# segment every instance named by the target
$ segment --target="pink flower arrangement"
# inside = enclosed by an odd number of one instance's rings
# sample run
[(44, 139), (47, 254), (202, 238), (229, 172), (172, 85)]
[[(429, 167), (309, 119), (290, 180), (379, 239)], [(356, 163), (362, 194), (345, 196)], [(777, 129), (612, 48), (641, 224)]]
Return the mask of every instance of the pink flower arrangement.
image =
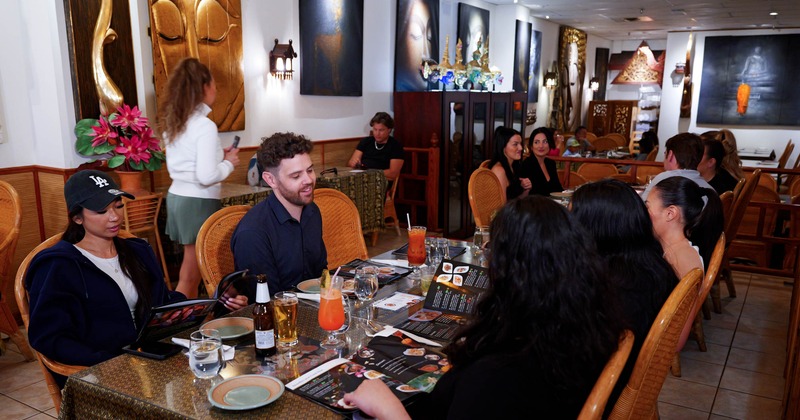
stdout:
[(153, 171), (159, 169), (165, 158), (158, 139), (154, 137), (153, 131), (148, 125), (148, 119), (142, 116), (137, 106), (132, 108), (124, 103), (116, 112), (107, 117), (101, 115), (99, 119), (82, 119), (77, 123), (74, 131), (77, 137), (76, 150), (79, 154), (86, 156), (98, 156), (102, 159), (106, 159), (109, 167), (124, 170), (135, 171), (148, 170)]

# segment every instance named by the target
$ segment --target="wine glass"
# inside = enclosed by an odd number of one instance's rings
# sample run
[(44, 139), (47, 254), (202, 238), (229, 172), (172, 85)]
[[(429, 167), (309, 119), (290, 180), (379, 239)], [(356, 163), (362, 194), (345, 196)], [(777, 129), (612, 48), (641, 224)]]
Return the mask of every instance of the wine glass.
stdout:
[(321, 285), (320, 300), (320, 305), (318, 315), (318, 320), (320, 327), (328, 332), (328, 338), (321, 343), (321, 347), (328, 349), (336, 349), (344, 346), (344, 342), (340, 340), (336, 337), (336, 333), (345, 324), (345, 316), (342, 295), (342, 278), (338, 276), (333, 276), (329, 284)]
[[(379, 287), (377, 276), (377, 269), (374, 267), (365, 267), (356, 269), (355, 283), (355, 293), (360, 302), (368, 302), (372, 300), (377, 292)], [(371, 320), (372, 311), (371, 304), (368, 304), (367, 320)]]

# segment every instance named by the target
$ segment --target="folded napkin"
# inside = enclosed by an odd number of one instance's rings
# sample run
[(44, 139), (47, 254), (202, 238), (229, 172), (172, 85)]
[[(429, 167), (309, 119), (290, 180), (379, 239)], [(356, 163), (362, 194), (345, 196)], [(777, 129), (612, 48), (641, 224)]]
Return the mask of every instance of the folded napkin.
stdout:
[(384, 264), (406, 268), (410, 268), (407, 259), (370, 259), (370, 261), (372, 261), (376, 263)]
[(319, 294), (309, 293), (302, 293), (298, 292), (297, 294), (296, 292), (296, 296), (301, 299), (311, 300), (316, 302), (320, 302), (320, 296)]
[[(233, 360), (235, 355), (235, 349), (233, 346), (223, 345), (223, 359), (226, 361)], [(186, 339), (174, 338), (171, 339), (173, 343), (188, 349), (190, 344), (190, 340)]]
[(403, 330), (398, 329), (387, 325), (382, 331), (376, 333), (375, 336), (388, 337), (395, 333), (393, 332), (399, 331), (408, 337), (419, 343), (429, 345), (435, 347), (443, 347), (439, 343), (416, 335)]

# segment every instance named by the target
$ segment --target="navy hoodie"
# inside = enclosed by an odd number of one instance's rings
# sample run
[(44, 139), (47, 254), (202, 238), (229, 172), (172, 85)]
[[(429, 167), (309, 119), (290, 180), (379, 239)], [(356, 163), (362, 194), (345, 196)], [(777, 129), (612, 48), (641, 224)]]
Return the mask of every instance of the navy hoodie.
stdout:
[[(138, 334), (138, 327), (145, 323), (144, 319), (133, 320), (127, 303), (117, 283), (95, 265), (70, 243), (62, 240), (52, 247), (41, 251), (31, 262), (25, 281), (30, 300), (30, 320), (28, 332), (29, 341), (33, 348), (56, 361), (68, 364), (90, 366), (109, 359), (122, 353), (122, 347), (134, 342)], [(169, 291), (164, 282), (162, 269), (149, 245), (143, 239), (123, 239), (152, 276), (152, 305), (156, 306), (170, 302), (185, 299), (184, 294)]]

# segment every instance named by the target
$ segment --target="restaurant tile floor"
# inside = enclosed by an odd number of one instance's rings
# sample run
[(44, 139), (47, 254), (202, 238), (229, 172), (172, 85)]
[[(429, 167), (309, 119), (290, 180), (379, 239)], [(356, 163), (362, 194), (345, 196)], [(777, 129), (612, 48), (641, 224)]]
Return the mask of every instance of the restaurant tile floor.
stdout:
[[(779, 419), (784, 382), (783, 375), (791, 289), (779, 278), (736, 272), (734, 276), (738, 298), (723, 297), (723, 314), (712, 313), (712, 319), (703, 321), (708, 352), (699, 352), (695, 342), (689, 341), (681, 354), (682, 377), (678, 378), (668, 375), (659, 398), (659, 410), (662, 420), (721, 419)], [(0, 419), (44, 419), (57, 417), (38, 364), (34, 362), (25, 362), (14, 344), (6, 340), (8, 351), (0, 357)], [(375, 255), (400, 246), (406, 242), (405, 234), (399, 238), (391, 230), (381, 234), (376, 247), (368, 247), (369, 255)], [(727, 291), (723, 288), (722, 295), (727, 297)]]

